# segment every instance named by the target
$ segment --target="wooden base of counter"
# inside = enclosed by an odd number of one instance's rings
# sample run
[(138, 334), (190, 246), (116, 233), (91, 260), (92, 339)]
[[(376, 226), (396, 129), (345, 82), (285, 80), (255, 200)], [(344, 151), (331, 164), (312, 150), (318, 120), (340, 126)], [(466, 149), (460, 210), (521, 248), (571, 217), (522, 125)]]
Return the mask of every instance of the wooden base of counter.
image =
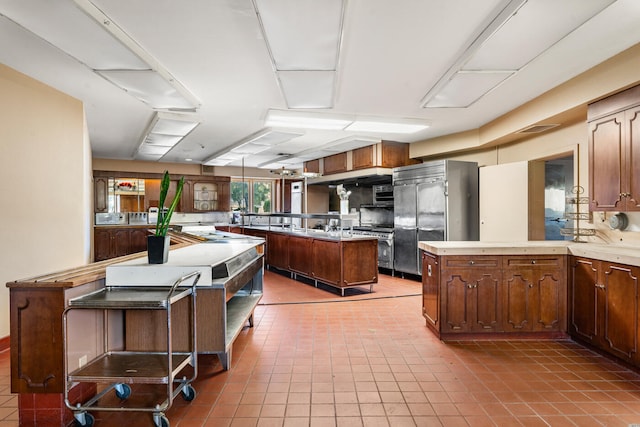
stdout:
[(292, 278), (300, 276), (331, 286), (340, 290), (342, 297), (346, 288), (367, 285), (371, 287), (378, 282), (377, 253), (378, 247), (377, 238), (325, 239), (307, 235), (297, 235), (288, 233), (268, 232), (267, 237), (267, 265), (276, 269), (289, 272)]

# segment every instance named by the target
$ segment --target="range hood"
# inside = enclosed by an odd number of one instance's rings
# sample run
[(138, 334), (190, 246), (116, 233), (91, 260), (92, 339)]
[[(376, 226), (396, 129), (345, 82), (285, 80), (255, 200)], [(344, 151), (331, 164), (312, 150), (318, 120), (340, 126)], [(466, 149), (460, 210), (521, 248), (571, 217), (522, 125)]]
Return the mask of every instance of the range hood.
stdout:
[(382, 184), (391, 184), (392, 180), (393, 168), (368, 168), (364, 169), (327, 175), (324, 175), (308, 180), (308, 185), (315, 185), (319, 184), (326, 185), (336, 185), (340, 184), (353, 186), (356, 185), (368, 186)]

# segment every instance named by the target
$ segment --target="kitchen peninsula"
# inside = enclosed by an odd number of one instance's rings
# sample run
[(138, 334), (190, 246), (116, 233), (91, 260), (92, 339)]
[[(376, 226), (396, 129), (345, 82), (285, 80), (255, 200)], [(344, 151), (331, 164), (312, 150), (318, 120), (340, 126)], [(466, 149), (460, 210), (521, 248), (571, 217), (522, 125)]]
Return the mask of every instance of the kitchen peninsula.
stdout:
[(442, 340), (517, 338), (550, 338), (567, 336), (631, 365), (640, 366), (640, 326), (638, 316), (640, 305), (640, 250), (636, 245), (580, 243), (558, 241), (496, 242), (445, 242), (423, 241), (418, 245), (423, 252), (423, 315), (429, 328)]

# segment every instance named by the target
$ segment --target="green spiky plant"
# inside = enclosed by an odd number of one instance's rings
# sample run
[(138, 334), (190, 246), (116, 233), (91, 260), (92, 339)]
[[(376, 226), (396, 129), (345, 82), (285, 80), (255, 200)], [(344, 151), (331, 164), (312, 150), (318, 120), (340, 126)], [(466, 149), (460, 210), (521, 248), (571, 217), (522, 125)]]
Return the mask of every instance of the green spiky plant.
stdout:
[(175, 196), (167, 211), (165, 212), (164, 206), (169, 188), (170, 184), (170, 177), (168, 171), (165, 171), (162, 180), (160, 190), (159, 209), (155, 234), (157, 236), (166, 236), (168, 230), (171, 217), (176, 208), (182, 193), (184, 182), (184, 177), (181, 177), (178, 183)]

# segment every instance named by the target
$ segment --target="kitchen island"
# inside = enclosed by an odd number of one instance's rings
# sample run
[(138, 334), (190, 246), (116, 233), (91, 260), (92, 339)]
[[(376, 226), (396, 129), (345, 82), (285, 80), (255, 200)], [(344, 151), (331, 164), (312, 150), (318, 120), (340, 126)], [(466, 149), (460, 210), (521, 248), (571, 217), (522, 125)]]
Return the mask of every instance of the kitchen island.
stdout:
[[(65, 406), (63, 396), (65, 384), (65, 357), (71, 371), (101, 355), (103, 351), (103, 338), (109, 329), (109, 343), (112, 347), (144, 349), (148, 346), (166, 347), (166, 343), (155, 340), (163, 334), (154, 327), (142, 330), (143, 324), (135, 324), (123, 314), (104, 318), (102, 314), (91, 310), (77, 310), (69, 314), (67, 336), (64, 335), (62, 323), (64, 310), (70, 305), (68, 301), (106, 287), (107, 268), (120, 263), (143, 266), (146, 262), (146, 253), (143, 252), (7, 283), (10, 295), (11, 383), (11, 392), (19, 394), (20, 418), (36, 425), (66, 425), (73, 420), (73, 415)], [(223, 364), (229, 365), (231, 359), (230, 344), (251, 315), (252, 307), (261, 296), (264, 240), (258, 239), (236, 243), (245, 246), (230, 250), (234, 243), (202, 243), (201, 239), (178, 233), (170, 232), (172, 243), (169, 259), (175, 262), (194, 256), (192, 247), (200, 246), (222, 254), (209, 260), (210, 266), (208, 287), (198, 288), (198, 303), (209, 305), (205, 311), (206, 319), (198, 320), (198, 336), (203, 351), (218, 354)], [(96, 392), (96, 384), (81, 383), (70, 390), (70, 401), (84, 401)], [(177, 349), (185, 346), (186, 335), (181, 329), (187, 326), (182, 322), (176, 322), (171, 326)], [(256, 254), (238, 271), (230, 265), (236, 257), (254, 249)], [(175, 318), (185, 315), (185, 308), (176, 307)], [(243, 294), (250, 295), (247, 299), (231, 298)], [(64, 340), (68, 340), (68, 350), (65, 355)]]
[[(264, 214), (270, 219), (268, 224), (254, 224), (243, 226), (232, 226), (232, 230), (237, 233), (266, 239), (266, 265), (269, 269), (287, 272), (293, 279), (304, 278), (311, 279), (316, 287), (322, 283), (339, 290), (343, 297), (347, 288), (367, 285), (372, 293), (374, 284), (378, 282), (378, 242), (376, 237), (352, 235), (349, 229), (340, 229), (332, 231), (297, 227), (286, 224), (271, 223), (273, 218), (330, 219), (347, 216), (326, 214)], [(218, 230), (223, 227), (200, 226), (182, 227), (182, 232), (205, 240), (223, 239), (227, 233)], [(358, 216), (348, 215), (349, 221)]]

